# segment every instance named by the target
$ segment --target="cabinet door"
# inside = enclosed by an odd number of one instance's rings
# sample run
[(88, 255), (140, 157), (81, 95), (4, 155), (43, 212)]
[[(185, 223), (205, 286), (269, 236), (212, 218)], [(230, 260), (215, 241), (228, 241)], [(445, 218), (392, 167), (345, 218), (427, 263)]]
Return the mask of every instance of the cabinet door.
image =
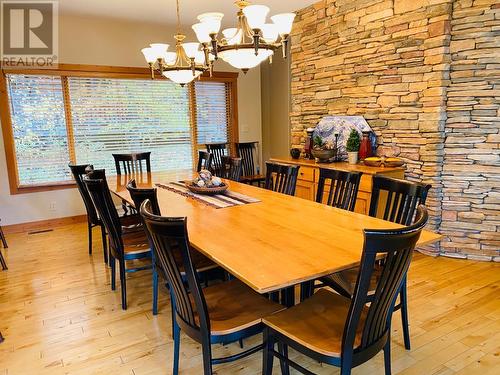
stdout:
[(298, 180), (297, 183), (296, 187), (295, 196), (298, 197), (314, 201), (315, 197), (315, 190), (314, 185), (316, 185), (312, 182), (302, 180)]

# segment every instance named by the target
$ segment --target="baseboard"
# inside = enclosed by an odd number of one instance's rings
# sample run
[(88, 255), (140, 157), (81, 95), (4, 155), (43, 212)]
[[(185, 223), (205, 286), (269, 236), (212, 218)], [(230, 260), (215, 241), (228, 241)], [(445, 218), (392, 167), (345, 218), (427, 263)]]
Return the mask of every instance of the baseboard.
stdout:
[(2, 227), (5, 234), (18, 233), (33, 231), (35, 230), (52, 229), (56, 227), (78, 223), (87, 222), (87, 215), (77, 215), (74, 216), (44, 220), (24, 223), (8, 225)]

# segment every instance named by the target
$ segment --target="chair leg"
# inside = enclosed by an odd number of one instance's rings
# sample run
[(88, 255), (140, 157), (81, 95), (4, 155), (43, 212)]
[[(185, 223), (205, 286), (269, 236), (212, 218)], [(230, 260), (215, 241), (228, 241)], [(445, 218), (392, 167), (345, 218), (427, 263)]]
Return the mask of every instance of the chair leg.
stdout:
[(121, 286), (122, 307), (123, 311), (127, 309), (127, 300), (126, 281), (125, 262), (123, 259), (119, 259), (120, 282)]
[(101, 232), (103, 251), (104, 261), (107, 265), (108, 263), (108, 251), (107, 240), (106, 231), (104, 225), (101, 225)]
[(212, 359), (211, 346), (210, 342), (206, 343), (202, 344), (203, 366), (204, 370), (204, 375), (213, 375), (212, 364)]
[(111, 288), (113, 291), (116, 290), (116, 261), (113, 255), (110, 254), (109, 263), (110, 261), (111, 273)]
[[(281, 371), (282, 375), (289, 375), (290, 373), (289, 365), (287, 361), (280, 359), (280, 363)], [(278, 349), (281, 355), (288, 359), (288, 345), (280, 342), (278, 342)]]
[(391, 375), (391, 362), (390, 343), (390, 337), (388, 337), (386, 345), (385, 345), (383, 350), (384, 352), (384, 359), (385, 371), (385, 375)]
[(0, 263), (2, 267), (2, 270), (8, 270), (8, 268), (2, 253), (1, 252), (0, 250)]
[(88, 225), (88, 252), (90, 256), (92, 253), (92, 225), (89, 220)]
[(155, 268), (155, 265), (153, 265), (153, 304), (152, 309), (153, 311), (153, 315), (157, 315), (158, 313), (158, 274)]
[(403, 332), (405, 349), (410, 351), (411, 346), (410, 342), (409, 323), (408, 317), (407, 294), (407, 287), (406, 276), (402, 283), (400, 293), (401, 314), (402, 322), (402, 328)]
[(264, 343), (263, 354), (262, 375), (271, 375), (272, 373), (273, 364), (274, 356), (272, 352), (274, 348), (274, 340), (273, 336), (269, 334), (269, 329), (265, 328), (263, 332), (263, 337)]
[(4, 248), (7, 249), (8, 247), (8, 243), (7, 245), (6, 239), (2, 228), (0, 225), (0, 237)]
[(178, 375), (179, 371), (179, 367), (180, 345), (180, 328), (176, 322), (174, 318), (172, 321), (173, 331), (174, 348), (173, 369), (173, 375)]
[(243, 338), (239, 339), (239, 344), (241, 349), (243, 349), (244, 345), (243, 343), (243, 339), (241, 339)]

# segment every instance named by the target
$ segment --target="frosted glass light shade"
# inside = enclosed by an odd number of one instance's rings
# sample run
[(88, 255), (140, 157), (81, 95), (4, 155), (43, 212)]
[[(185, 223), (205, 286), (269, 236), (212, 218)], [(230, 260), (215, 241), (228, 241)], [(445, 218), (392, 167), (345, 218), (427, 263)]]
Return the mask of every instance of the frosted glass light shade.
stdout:
[(223, 34), (226, 41), (228, 45), (234, 45), (238, 43), (241, 39), (241, 31), (236, 28), (227, 28), (222, 31)]
[(211, 40), (209, 29), (207, 24), (205, 23), (200, 23), (202, 22), (192, 25), (192, 29), (194, 30), (198, 40), (201, 43), (209, 43)]
[(174, 65), (176, 62), (177, 58), (177, 54), (173, 52), (166, 52), (164, 55), (164, 60), (167, 65)]
[(275, 43), (278, 38), (278, 29), (276, 25), (274, 24), (264, 24), (261, 28), (262, 33), (262, 37), (266, 43)]
[(196, 55), (194, 60), (196, 64), (201, 64), (202, 66), (205, 62), (205, 55), (203, 51), (197, 51)]
[(142, 52), (147, 63), (155, 63), (157, 59), (156, 52), (153, 48), (149, 47), (141, 49), (141, 53)]
[(281, 13), (283, 14), (278, 14), (271, 17), (271, 19), (276, 26), (277, 26), (279, 34), (282, 35), (289, 35), (292, 29), (293, 22), (295, 17), (295, 13)]
[(187, 69), (185, 70), (178, 70), (164, 71), (163, 74), (165, 77), (176, 83), (181, 84), (186, 84), (192, 81), (200, 75), (201, 75), (201, 71), (195, 71), (194, 76), (191, 69)]
[(244, 48), (246, 49), (231, 50), (223, 51), (219, 52), (219, 56), (225, 61), (234, 67), (238, 69), (250, 69), (257, 66), (267, 58), (273, 54), (272, 50), (259, 49), (257, 57), (255, 54), (255, 50), (252, 48)]
[(194, 42), (190, 43), (182, 43), (182, 46), (186, 54), (189, 58), (195, 58), (198, 51), (199, 45), (199, 43), (197, 42)]
[(150, 44), (150, 46), (155, 52), (156, 56), (156, 58), (163, 58), (164, 55), (167, 50), (168, 50), (169, 44), (157, 43)]
[(243, 7), (243, 12), (247, 19), (248, 25), (253, 29), (260, 29), (265, 23), (266, 17), (269, 12), (269, 7), (262, 5), (250, 5), (244, 8)]
[(221, 26), (221, 21), (224, 15), (223, 13), (215, 12), (210, 12), (208, 13), (203, 13), (196, 18), (200, 21), (198, 22), (205, 24), (207, 28), (209, 34), (218, 34), (219, 31)]

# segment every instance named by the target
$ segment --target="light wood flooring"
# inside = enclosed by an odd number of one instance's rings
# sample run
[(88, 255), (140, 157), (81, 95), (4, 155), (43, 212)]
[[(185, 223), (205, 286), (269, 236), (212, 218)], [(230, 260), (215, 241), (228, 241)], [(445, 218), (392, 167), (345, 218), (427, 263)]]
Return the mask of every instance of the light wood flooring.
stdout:
[[(94, 256), (87, 255), (87, 237), (85, 224), (74, 224), (38, 234), (8, 234), (9, 250), (3, 250), (10, 269), (0, 273), (0, 330), (6, 339), (0, 346), (0, 375), (37, 374), (123, 374), (146, 375), (171, 373), (172, 346), (170, 322), (170, 306), (165, 287), (161, 290), (159, 315), (155, 317), (151, 312), (151, 273), (147, 271), (129, 276), (127, 285), (129, 292), (129, 309), (123, 312), (120, 307), (120, 291), (110, 291), (110, 272), (103, 262), (99, 233), (95, 231)], [(394, 314), (393, 333), (393, 374), (406, 374), (445, 375), (452, 374), (500, 374), (500, 264), (476, 262), (443, 258), (431, 258), (416, 253), (409, 275), (409, 290), (412, 351), (404, 351), (400, 329), (400, 314)], [(183, 335), (181, 343), (181, 374), (202, 374), (200, 346)], [(261, 354), (256, 354), (243, 360), (215, 367), (217, 374), (234, 374), (245, 375), (261, 373)], [(338, 369), (320, 364), (292, 352), (291, 356), (314, 372), (321, 374), (338, 374)], [(355, 369), (352, 374), (383, 374), (383, 358), (380, 354), (371, 361)], [(239, 346), (233, 344), (226, 346), (214, 345), (214, 355), (219, 356), (239, 351)], [(260, 336), (246, 341), (246, 346), (258, 342)]]

